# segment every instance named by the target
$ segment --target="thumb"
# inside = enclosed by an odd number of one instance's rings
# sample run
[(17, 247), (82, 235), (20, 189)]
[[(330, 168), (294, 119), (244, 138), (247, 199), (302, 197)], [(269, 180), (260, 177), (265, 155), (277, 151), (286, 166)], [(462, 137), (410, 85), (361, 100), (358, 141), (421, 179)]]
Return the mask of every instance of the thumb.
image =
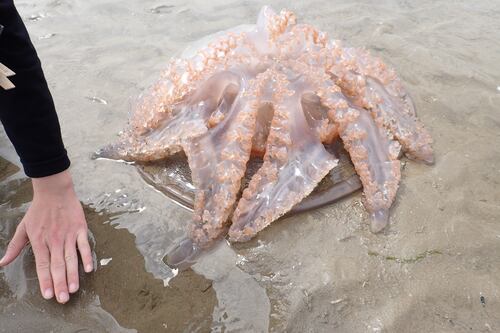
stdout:
[(25, 246), (28, 241), (28, 239), (24, 225), (22, 222), (17, 228), (15, 233), (12, 239), (8, 244), (6, 252), (3, 257), (0, 261), (0, 267), (7, 265), (13, 261), (20, 253)]

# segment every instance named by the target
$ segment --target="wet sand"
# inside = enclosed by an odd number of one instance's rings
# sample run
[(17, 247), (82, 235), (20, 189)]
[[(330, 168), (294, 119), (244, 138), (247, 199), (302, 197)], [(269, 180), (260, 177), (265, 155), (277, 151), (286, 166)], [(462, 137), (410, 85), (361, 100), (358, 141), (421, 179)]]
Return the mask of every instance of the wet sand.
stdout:
[[(156, 279), (149, 273), (144, 270), (144, 259), (135, 246), (134, 237), (126, 230), (113, 228), (114, 220), (120, 217), (121, 213), (108, 214), (85, 207), (85, 214), (91, 231), (95, 258), (100, 258), (95, 272), (86, 276), (81, 272), (81, 289), (65, 307), (53, 302), (44, 302), (38, 293), (36, 276), (32, 254), (28, 249), (19, 262), (5, 270), (0, 285), (0, 298), (2, 325), (0, 332), (12, 332), (16, 331), (35, 332), (49, 331), (64, 332), (103, 331), (107, 329), (121, 332), (126, 327), (133, 328), (140, 332), (157, 332), (208, 331), (211, 326), (213, 310), (217, 302), (211, 281), (189, 270), (170, 281), (169, 287), (165, 288), (162, 280)], [(2, 206), (3, 227), (1, 231), (0, 245), (3, 251), (9, 238), (13, 233), (15, 224), (22, 216), (23, 209), (15, 210), (29, 201), (32, 195), (30, 180), (23, 179), (9, 182), (3, 187), (0, 196)], [(1, 166), (6, 165), (15, 166), (1, 159)], [(113, 319), (106, 311), (115, 315)], [(48, 319), (42, 314), (49, 314)]]
[[(366, 1), (345, 1), (269, 2), (277, 9), (285, 7), (295, 10), (301, 20), (313, 24), (351, 45), (366, 47), (396, 68), (414, 99), (419, 116), (435, 139), (436, 164), (430, 167), (405, 160), (398, 198), (392, 209), (390, 228), (380, 235), (371, 235), (360, 192), (328, 207), (277, 221), (251, 242), (231, 247), (224, 243), (200, 260), (190, 271), (176, 274), (161, 261), (168, 248), (180, 237), (191, 215), (146, 184), (133, 167), (118, 163), (90, 160), (91, 152), (113, 140), (126, 123), (130, 101), (156, 77), (169, 58), (200, 37), (242, 23), (253, 23), (262, 2), (192, 1), (186, 4), (180, 1), (64, 1), (42, 0), (35, 3), (22, 0), (16, 2), (40, 55), (57, 106), (65, 140), (73, 164), (72, 171), (95, 242), (96, 261), (112, 257), (111, 263), (82, 278), (82, 290), (65, 307), (43, 300), (39, 294), (30, 250), (12, 265), (0, 271), (0, 332), (121, 332), (129, 329), (144, 332), (465, 332), (494, 332), (500, 330), (500, 37), (500, 6), (496, 0), (473, 3), (466, 1), (386, 1), (374, 3)], [(4, 133), (0, 133), (0, 254), (30, 201), (30, 183), (17, 168), (21, 167)]]

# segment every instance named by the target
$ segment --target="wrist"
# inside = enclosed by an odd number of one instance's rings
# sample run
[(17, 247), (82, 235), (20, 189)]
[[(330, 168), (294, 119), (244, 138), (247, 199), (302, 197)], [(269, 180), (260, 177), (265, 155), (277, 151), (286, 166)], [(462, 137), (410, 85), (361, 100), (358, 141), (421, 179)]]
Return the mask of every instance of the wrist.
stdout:
[(69, 192), (74, 192), (74, 187), (72, 179), (68, 169), (64, 171), (53, 175), (39, 178), (32, 178), (32, 183), (34, 195), (57, 195), (66, 194)]

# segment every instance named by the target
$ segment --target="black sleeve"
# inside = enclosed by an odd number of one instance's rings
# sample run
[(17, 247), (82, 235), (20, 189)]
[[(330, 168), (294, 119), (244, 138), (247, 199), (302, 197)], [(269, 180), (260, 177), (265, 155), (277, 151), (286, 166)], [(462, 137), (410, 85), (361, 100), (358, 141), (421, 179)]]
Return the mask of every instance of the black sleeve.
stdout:
[(40, 61), (30, 39), (27, 31), (16, 9), (12, 0), (0, 0), (0, 23), (4, 28), (0, 35), (0, 62), (17, 74), (8, 78), (16, 87), (9, 90), (3, 90), (0, 86), (0, 119), (20, 158), (27, 176), (36, 178), (43, 177), (58, 173), (67, 169), (70, 163), (61, 136), (60, 127), (52, 98), (42, 70)]

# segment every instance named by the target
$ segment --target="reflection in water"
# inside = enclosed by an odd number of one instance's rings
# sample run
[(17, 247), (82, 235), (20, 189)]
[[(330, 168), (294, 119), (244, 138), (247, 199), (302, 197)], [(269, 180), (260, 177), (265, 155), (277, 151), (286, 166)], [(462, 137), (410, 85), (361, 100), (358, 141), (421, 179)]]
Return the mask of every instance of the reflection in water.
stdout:
[(240, 268), (236, 265), (240, 258), (226, 242), (221, 242), (211, 253), (201, 257), (197, 263), (193, 266), (193, 270), (203, 275), (208, 279), (213, 280), (213, 288), (217, 294), (218, 304), (213, 314), (214, 320), (212, 328), (214, 332), (267, 332), (269, 325), (269, 315), (271, 311), (270, 302), (266, 291), (259, 283), (257, 279)]

